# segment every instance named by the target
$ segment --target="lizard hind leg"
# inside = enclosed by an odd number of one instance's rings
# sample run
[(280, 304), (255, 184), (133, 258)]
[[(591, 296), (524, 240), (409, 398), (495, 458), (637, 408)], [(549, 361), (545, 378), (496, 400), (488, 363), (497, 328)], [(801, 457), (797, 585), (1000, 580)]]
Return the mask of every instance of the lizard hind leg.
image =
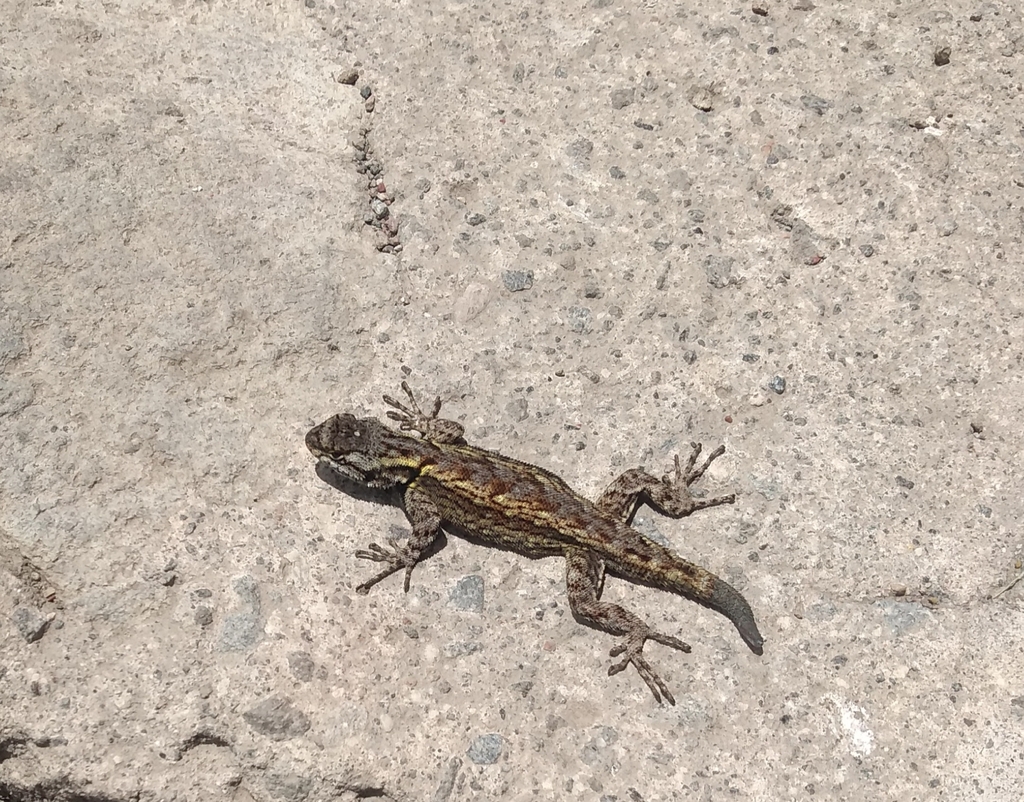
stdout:
[(609, 651), (612, 657), (624, 656), (621, 661), (609, 667), (609, 676), (619, 673), (632, 664), (660, 704), (664, 700), (675, 706), (675, 699), (664, 682), (643, 656), (642, 651), (646, 640), (653, 640), (683, 652), (691, 652), (688, 644), (672, 636), (654, 631), (639, 617), (618, 605), (600, 601), (600, 590), (604, 574), (604, 563), (597, 554), (580, 549), (566, 551), (568, 597), (571, 609), (577, 617), (600, 629), (623, 637), (624, 641)]

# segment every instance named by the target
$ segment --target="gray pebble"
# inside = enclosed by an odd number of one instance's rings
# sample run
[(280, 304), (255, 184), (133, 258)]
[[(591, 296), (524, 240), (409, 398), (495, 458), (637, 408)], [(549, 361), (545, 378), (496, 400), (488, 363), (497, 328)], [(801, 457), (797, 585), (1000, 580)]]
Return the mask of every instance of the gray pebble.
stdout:
[(833, 106), (832, 102), (815, 95), (808, 94), (801, 97), (801, 101), (804, 107), (814, 112), (819, 115), (823, 115), (827, 110)]
[(466, 222), (471, 226), (478, 226), (485, 222), (486, 218), (483, 214), (479, 213), (471, 213), (466, 216)]
[(473, 612), (481, 612), (484, 605), (484, 585), (482, 577), (478, 575), (469, 575), (459, 580), (453, 588), (449, 597), (449, 601), (456, 609)]
[(922, 622), (931, 617), (931, 614), (918, 603), (907, 601), (882, 600), (875, 603), (875, 606), (881, 609), (886, 624), (894, 636), (898, 637), (913, 629), (917, 628)]
[(258, 586), (255, 580), (250, 575), (243, 575), (235, 580), (232, 586), (234, 590), (239, 597), (240, 601), (256, 613), (260, 608), (260, 600)]
[(787, 384), (785, 378), (778, 376), (774, 376), (768, 383), (768, 389), (780, 395), (786, 391), (786, 386)]
[(312, 782), (310, 778), (294, 774), (279, 774), (273, 773), (266, 776), (264, 783), (269, 794), (276, 799), (282, 799), (288, 802), (299, 802), (307, 798), (312, 787)]
[(863, 256), (867, 257), (871, 257), (874, 253), (874, 248), (870, 245), (860, 245), (859, 249)]
[(220, 635), (220, 650), (234, 652), (246, 651), (262, 639), (263, 632), (259, 614), (244, 612), (226, 616), (222, 625)]
[(594, 146), (591, 140), (585, 138), (581, 138), (569, 144), (566, 148), (566, 154), (575, 160), (583, 160), (589, 158), (593, 150)]
[(336, 77), (336, 81), (341, 84), (354, 85), (359, 77), (359, 73), (357, 69), (353, 68), (349, 68), (341, 71)]
[(279, 741), (297, 737), (309, 730), (311, 721), (305, 714), (293, 705), (289, 698), (281, 696), (275, 696), (261, 702), (243, 714), (243, 718), (253, 730), (268, 737), (272, 740)]
[(945, 237), (951, 236), (958, 228), (958, 224), (953, 220), (948, 218), (936, 222), (937, 232), (940, 236)]
[(933, 58), (935, 66), (944, 66), (950, 64), (951, 48), (948, 46), (943, 46), (936, 49)]
[(368, 85), (366, 85), (361, 88), (360, 93), (361, 97), (365, 100), (369, 98), (373, 93), (372, 88)]
[(194, 614), (194, 623), (199, 626), (204, 628), (213, 623), (213, 611), (211, 607), (204, 605), (197, 607)]
[(483, 646), (482, 643), (475, 641), (459, 641), (447, 644), (442, 650), (446, 658), (453, 658), (464, 657), (482, 650)]
[(629, 88), (627, 89), (621, 89), (613, 90), (611, 94), (611, 104), (614, 109), (618, 110), (626, 107), (632, 104), (634, 100), (635, 89)]
[(895, 479), (897, 485), (905, 489), (914, 489), (915, 483), (911, 480), (909, 480), (899, 475), (897, 475)]
[(302, 682), (307, 682), (311, 680), (315, 668), (314, 663), (309, 653), (304, 651), (296, 651), (288, 654), (287, 658), (291, 672), (294, 678)]
[(22, 606), (15, 609), (11, 616), (11, 620), (22, 636), (29, 643), (37, 641), (43, 636), (51, 620), (36, 609)]
[(527, 399), (522, 397), (518, 397), (506, 406), (506, 416), (518, 423), (526, 420), (529, 416), (529, 405)]
[(574, 306), (568, 310), (568, 320), (569, 328), (575, 333), (583, 333), (589, 329), (592, 316), (590, 308)]
[(390, 212), (387, 204), (378, 199), (374, 199), (370, 203), (371, 210), (377, 219), (382, 219), (387, 218)]
[(614, 179), (621, 179), (625, 177), (626, 173), (622, 169), (617, 166), (612, 166), (609, 170), (610, 176)]
[(504, 741), (501, 735), (496, 732), (476, 737), (467, 750), (467, 757), (474, 763), (480, 765), (490, 765), (495, 763), (501, 755)]
[(523, 291), (532, 288), (534, 277), (533, 271), (511, 270), (505, 270), (502, 275), (503, 284), (508, 291), (513, 292)]

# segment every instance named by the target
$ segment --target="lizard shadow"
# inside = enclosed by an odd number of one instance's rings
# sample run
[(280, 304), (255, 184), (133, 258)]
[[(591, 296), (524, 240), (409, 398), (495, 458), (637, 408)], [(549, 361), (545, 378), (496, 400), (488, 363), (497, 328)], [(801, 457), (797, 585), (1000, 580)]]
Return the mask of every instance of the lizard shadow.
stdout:
[[(326, 463), (320, 460), (315, 467), (316, 475), (324, 482), (340, 492), (357, 500), (396, 508), (405, 512), (404, 497), (404, 487), (384, 488), (373, 488), (344, 476), (333, 469)], [(442, 531), (431, 545), (421, 556), (421, 562), (436, 554), (447, 545), (446, 534)], [(410, 533), (406, 531), (406, 536)]]

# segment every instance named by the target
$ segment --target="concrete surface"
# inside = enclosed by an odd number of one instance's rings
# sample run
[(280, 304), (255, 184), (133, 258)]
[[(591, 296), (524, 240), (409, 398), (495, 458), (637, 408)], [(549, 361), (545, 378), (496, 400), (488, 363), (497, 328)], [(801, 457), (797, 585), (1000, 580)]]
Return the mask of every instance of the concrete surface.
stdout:
[[(1024, 582), (1000, 593), (1022, 570), (1024, 22), (1015, 2), (689, 3), (516, 3), (80, 2), (4, 0), (0, 37), (0, 798), (18, 800), (527, 800), (1019, 800), (1024, 779)], [(399, 511), (350, 498), (318, 480), (301, 438), (308, 427), (339, 410), (378, 415), (404, 377), (426, 398), (438, 391), (475, 442), (556, 471), (589, 495), (633, 464), (663, 472), (692, 439), (729, 448), (705, 482), (707, 492), (737, 491), (739, 503), (675, 522), (644, 514), (637, 526), (737, 584), (750, 599), (767, 640), (764, 658), (753, 657), (724, 618), (677, 598), (612, 580), (605, 593), (694, 645), (690, 656), (647, 647), (680, 704), (659, 708), (633, 671), (606, 677), (612, 639), (572, 620), (558, 560), (533, 561), (456, 540), (416, 571), (408, 596), (394, 579), (359, 597), (353, 588), (373, 570), (353, 550), (407, 529)]]

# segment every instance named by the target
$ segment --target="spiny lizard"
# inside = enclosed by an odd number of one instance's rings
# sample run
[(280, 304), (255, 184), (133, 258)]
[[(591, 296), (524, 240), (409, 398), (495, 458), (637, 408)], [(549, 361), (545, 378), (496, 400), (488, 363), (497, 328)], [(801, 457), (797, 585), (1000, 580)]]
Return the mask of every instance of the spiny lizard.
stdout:
[[(373, 419), (358, 419), (350, 414), (337, 414), (307, 432), (304, 443), (320, 463), (359, 487), (402, 492), (405, 512), (413, 530), (405, 542), (389, 539), (390, 549), (372, 543), (355, 556), (384, 564), (383, 570), (356, 588), (363, 595), (384, 578), (404, 570), (404, 589), (408, 593), (412, 571), (434, 542), (442, 526), (472, 535), (474, 539), (535, 558), (561, 555), (565, 560), (569, 606), (576, 618), (624, 639), (609, 654), (624, 658), (608, 669), (613, 676), (632, 664), (658, 700), (676, 701), (641, 653), (648, 639), (688, 653), (691, 646), (675, 637), (655, 631), (631, 611), (600, 599), (606, 573), (685, 597), (727, 616), (753, 653), (761, 656), (763, 642), (748, 602), (727, 582), (642, 535), (629, 525), (642, 502), (672, 519), (687, 516), (698, 510), (735, 502), (734, 494), (698, 500), (688, 489), (726, 449), (721, 445), (696, 468), (701, 446), (696, 443), (684, 469), (676, 455), (674, 476), (658, 479), (640, 468), (629, 470), (614, 480), (596, 502), (586, 500), (550, 471), (466, 444), (460, 423), (438, 418), (442, 401), (435, 399), (430, 415), (423, 413), (407, 383), (401, 383), (410, 405), (384, 395), (389, 418), (400, 423), (398, 432)], [(402, 432), (418, 432), (419, 438)]]

